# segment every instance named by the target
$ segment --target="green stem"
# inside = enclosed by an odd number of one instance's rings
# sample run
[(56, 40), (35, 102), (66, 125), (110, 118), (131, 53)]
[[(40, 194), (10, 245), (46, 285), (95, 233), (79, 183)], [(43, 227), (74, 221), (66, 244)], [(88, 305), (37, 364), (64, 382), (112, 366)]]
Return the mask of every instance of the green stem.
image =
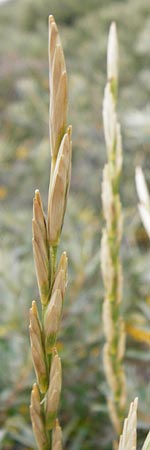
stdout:
[(54, 280), (56, 269), (56, 263), (57, 253), (58, 245), (57, 244), (54, 246), (50, 246), (50, 259), (51, 275), (51, 288), (52, 288)]

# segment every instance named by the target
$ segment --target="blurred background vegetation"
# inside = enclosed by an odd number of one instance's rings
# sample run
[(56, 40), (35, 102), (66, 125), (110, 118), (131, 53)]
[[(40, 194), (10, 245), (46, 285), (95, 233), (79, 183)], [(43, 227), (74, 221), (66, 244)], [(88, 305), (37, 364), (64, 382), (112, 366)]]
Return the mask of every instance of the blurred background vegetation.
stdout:
[(50, 159), (48, 132), (48, 107), (49, 101), (47, 43), (47, 20), (50, 13), (55, 15), (64, 48), (68, 73), (70, 100), (68, 121), (73, 124), (73, 160), (72, 183), (60, 250), (67, 250), (69, 257), (69, 281), (63, 319), (58, 346), (63, 365), (63, 389), (60, 414), (64, 435), (64, 448), (70, 450), (111, 449), (114, 434), (109, 418), (106, 403), (107, 387), (103, 371), (102, 358), (103, 339), (102, 320), (103, 286), (100, 271), (100, 239), (103, 223), (100, 193), (102, 170), (106, 157), (102, 125), (102, 100), (106, 77), (106, 49), (109, 26), (112, 20), (117, 22), (120, 48), (120, 72), (119, 113), (123, 130), (124, 164), (121, 191), (124, 213), (124, 236), (122, 246), (122, 258), (124, 273), (124, 289), (122, 309), (125, 318), (127, 331), (126, 370), (128, 385), (128, 403), (138, 394), (139, 400), (138, 428), (140, 446), (150, 426), (150, 245), (138, 214), (134, 177), (135, 167), (138, 163), (143, 167), (147, 182), (150, 188), (150, 47), (149, 43), (150, 13), (149, 0), (12, 0), (0, 6), (0, 116), (1, 122), (0, 145), (0, 225), (1, 229), (0, 292), (1, 317), (0, 328), (0, 446), (3, 450), (26, 449), (36, 448), (32, 433), (29, 414), (30, 391), (34, 379), (28, 335), (28, 311), (32, 300), (38, 296), (32, 253), (31, 236), (32, 201), (35, 189), (39, 187), (45, 206), (47, 199)]

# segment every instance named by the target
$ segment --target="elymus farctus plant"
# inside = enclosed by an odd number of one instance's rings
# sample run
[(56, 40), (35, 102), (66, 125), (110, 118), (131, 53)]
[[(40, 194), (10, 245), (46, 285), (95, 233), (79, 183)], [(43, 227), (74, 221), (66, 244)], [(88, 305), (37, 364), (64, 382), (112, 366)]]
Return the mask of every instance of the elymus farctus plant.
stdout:
[(61, 362), (57, 350), (56, 342), (60, 324), (63, 304), (67, 280), (67, 254), (64, 252), (57, 263), (57, 249), (59, 244), (66, 206), (71, 174), (71, 151), (72, 147), (71, 136), (71, 126), (67, 127), (67, 108), (68, 104), (67, 85), (67, 77), (64, 56), (58, 30), (53, 16), (49, 16), (49, 74), (50, 96), (49, 126), (50, 132), (51, 164), (50, 180), (48, 197), (47, 218), (44, 213), (40, 193), (36, 189), (33, 204), (33, 219), (32, 223), (33, 237), (33, 249), (35, 266), (41, 304), (41, 310), (39, 314), (36, 301), (33, 301), (30, 311), (30, 335), (32, 355), (36, 376), (36, 382), (33, 386), (30, 410), (33, 429), (39, 450), (62, 450), (62, 434), (57, 415), (58, 408), (61, 390)]
[(115, 23), (111, 24), (108, 40), (107, 63), (107, 82), (104, 93), (103, 112), (104, 133), (107, 150), (107, 163), (103, 169), (102, 196), (103, 211), (105, 222), (105, 226), (103, 230), (101, 246), (101, 265), (105, 291), (105, 298), (103, 308), (103, 318), (104, 330), (106, 341), (104, 348), (103, 360), (105, 373), (110, 390), (108, 398), (108, 406), (111, 419), (118, 434), (121, 432), (123, 420), (125, 416), (126, 392), (126, 386), (123, 362), (125, 347), (125, 331), (124, 322), (120, 310), (120, 304), (122, 300), (122, 270), (120, 256), (120, 248), (122, 236), (122, 211), (119, 193), (119, 185), (122, 166), (122, 144), (120, 126), (117, 115), (116, 109), (118, 86), (118, 43)]
[[(108, 163), (106, 164), (103, 172), (102, 195), (103, 211), (106, 225), (103, 231), (101, 253), (101, 262), (105, 291), (105, 296), (103, 312), (103, 319), (106, 342), (104, 349), (104, 368), (111, 393), (108, 403), (110, 416), (118, 435), (122, 432), (120, 437), (118, 450), (137, 450), (137, 411), (138, 399), (136, 398), (130, 405), (128, 416), (124, 421), (126, 404), (126, 383), (123, 362), (125, 347), (125, 336), (124, 323), (120, 311), (120, 303), (122, 299), (122, 272), (120, 258), (120, 248), (122, 233), (122, 215), (120, 198), (119, 193), (119, 187), (122, 165), (122, 145), (120, 129), (120, 125), (117, 117), (116, 108), (118, 85), (118, 45), (116, 28), (115, 23), (111, 24), (108, 41), (107, 66), (107, 84), (105, 89), (103, 109), (104, 132), (107, 150)], [(150, 234), (150, 200), (143, 174), (140, 168), (136, 168), (136, 182), (138, 194), (140, 201), (139, 208), (142, 220), (149, 236)], [(145, 440), (142, 450), (150, 450), (150, 431)]]

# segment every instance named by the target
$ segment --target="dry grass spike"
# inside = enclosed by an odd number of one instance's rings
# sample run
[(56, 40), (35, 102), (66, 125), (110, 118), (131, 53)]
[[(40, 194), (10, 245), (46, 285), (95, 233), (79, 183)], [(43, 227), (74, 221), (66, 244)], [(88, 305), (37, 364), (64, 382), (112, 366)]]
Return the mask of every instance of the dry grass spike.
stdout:
[(61, 391), (62, 376), (61, 375), (61, 362), (56, 349), (56, 343), (61, 320), (63, 304), (67, 281), (67, 266), (68, 262), (66, 252), (62, 254), (59, 261), (57, 263), (57, 250), (60, 238), (66, 207), (71, 175), (71, 154), (72, 150), (71, 133), (71, 126), (67, 127), (67, 109), (68, 105), (67, 82), (67, 78), (64, 55), (57, 27), (53, 16), (49, 16), (49, 75), (50, 97), (50, 115), (49, 120), (50, 136), (51, 158), (51, 168), (47, 212), (47, 218), (44, 213), (40, 193), (36, 189), (33, 204), (33, 218), (32, 222), (33, 242), (33, 250), (36, 274), (41, 304), (41, 314), (39, 314), (35, 300), (30, 310), (30, 336), (32, 356), (37, 380), (37, 384), (34, 384), (31, 396), (31, 405), (30, 409), (33, 429), (39, 450), (62, 450), (62, 434), (57, 415)]
[(120, 247), (122, 235), (122, 212), (119, 191), (119, 183), (122, 166), (122, 146), (120, 129), (120, 125), (118, 121), (116, 109), (118, 85), (118, 46), (116, 24), (112, 23), (109, 34), (108, 41), (107, 64), (107, 82), (104, 95), (103, 110), (104, 133), (107, 150), (107, 155), (108, 161), (103, 170), (102, 195), (103, 212), (105, 221), (105, 227), (103, 230), (101, 246), (101, 264), (105, 293), (105, 297), (103, 309), (103, 318), (104, 330), (106, 341), (104, 348), (104, 355), (103, 360), (105, 373), (110, 389), (108, 404), (110, 416), (117, 433), (120, 434), (125, 413), (126, 395), (126, 390), (125, 375), (123, 366), (123, 362), (125, 347), (125, 331), (123, 319), (120, 313), (120, 305), (122, 298), (122, 270), (120, 258)]

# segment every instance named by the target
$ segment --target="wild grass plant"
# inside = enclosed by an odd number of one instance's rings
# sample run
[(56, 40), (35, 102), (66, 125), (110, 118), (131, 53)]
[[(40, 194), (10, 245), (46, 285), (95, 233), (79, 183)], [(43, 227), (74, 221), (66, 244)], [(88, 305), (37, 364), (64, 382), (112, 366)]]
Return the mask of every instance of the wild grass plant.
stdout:
[[(122, 298), (123, 289), (122, 280), (122, 269), (120, 259), (120, 247), (122, 235), (122, 226), (123, 220), (119, 189), (123, 157), (122, 152), (122, 142), (119, 122), (117, 116), (116, 108), (118, 89), (118, 43), (116, 27), (115, 23), (112, 23), (109, 33), (107, 55), (107, 83), (104, 95), (103, 112), (104, 130), (108, 162), (105, 166), (103, 171), (102, 194), (103, 213), (106, 222), (106, 226), (103, 231), (101, 249), (101, 264), (105, 290), (105, 297), (103, 311), (103, 319), (106, 342), (104, 348), (104, 355), (103, 359), (106, 376), (110, 391), (108, 395), (108, 406), (111, 420), (118, 434), (122, 433), (119, 442), (118, 450), (132, 450), (137, 448), (137, 409), (138, 399), (136, 398), (130, 405), (128, 416), (124, 421), (127, 401), (126, 396), (126, 384), (124, 366), (123, 368), (125, 349), (125, 325), (120, 310), (120, 305)], [(138, 195), (140, 200), (139, 209), (141, 217), (148, 234), (150, 233), (150, 200), (142, 169), (136, 168), (136, 182)], [(149, 432), (141, 450), (150, 449), (150, 432)]]
[[(51, 156), (51, 170), (48, 199), (48, 210), (46, 219), (43, 209), (40, 193), (36, 189), (33, 204), (33, 218), (32, 223), (34, 260), (42, 309), (40, 317), (35, 300), (30, 311), (30, 335), (32, 355), (37, 381), (33, 386), (30, 410), (33, 429), (39, 450), (62, 450), (62, 433), (57, 414), (61, 390), (61, 362), (58, 355), (56, 342), (59, 329), (67, 279), (67, 257), (65, 251), (57, 264), (57, 253), (65, 212), (71, 172), (71, 127), (66, 128), (67, 108), (67, 82), (64, 56), (56, 24), (54, 18), (49, 16), (49, 63), (50, 83), (50, 115), (49, 119)], [(119, 442), (118, 450), (136, 450), (136, 432), (137, 398), (131, 403), (128, 416), (122, 429), (123, 421), (125, 416), (126, 394), (125, 378), (123, 366), (123, 361), (125, 346), (125, 332), (123, 319), (120, 314), (120, 306), (122, 291), (122, 272), (120, 260), (120, 245), (122, 234), (122, 219), (121, 204), (119, 194), (119, 183), (122, 165), (122, 148), (120, 126), (117, 118), (116, 105), (118, 86), (118, 47), (116, 27), (113, 22), (110, 29), (108, 43), (107, 66), (107, 83), (105, 91), (103, 112), (105, 137), (108, 155), (108, 163), (103, 170), (102, 198), (104, 217), (107, 225), (103, 231), (101, 253), (101, 263), (106, 294), (104, 303), (103, 314), (104, 327), (106, 342), (104, 349), (104, 367), (107, 379), (112, 395), (108, 402), (110, 416), (118, 435), (122, 432)], [(147, 189), (142, 174), (138, 168), (136, 176), (138, 191), (143, 193), (138, 195), (145, 208), (149, 206)], [(149, 432), (142, 450), (150, 449), (150, 434)]]
[(110, 387), (110, 392), (108, 396), (108, 405), (111, 418), (116, 430), (118, 434), (120, 434), (125, 413), (126, 397), (126, 388), (125, 375), (123, 365), (125, 346), (125, 330), (124, 321), (120, 311), (120, 304), (122, 300), (122, 268), (120, 258), (120, 247), (122, 235), (122, 210), (119, 192), (119, 187), (122, 165), (122, 144), (120, 126), (117, 116), (116, 108), (118, 89), (118, 45), (116, 27), (114, 22), (110, 29), (108, 41), (107, 62), (107, 84), (105, 90), (103, 106), (103, 111), (104, 131), (107, 150), (107, 154), (108, 162), (103, 170), (102, 197), (103, 211), (106, 225), (103, 231), (101, 247), (101, 264), (105, 290), (105, 298), (103, 310), (103, 319), (106, 342), (104, 348), (104, 358), (103, 356), (104, 368), (108, 383)]
[(57, 253), (66, 206), (71, 174), (71, 127), (67, 127), (67, 108), (68, 104), (67, 87), (67, 79), (66, 70), (63, 52), (57, 28), (54, 18), (50, 15), (49, 20), (49, 63), (50, 85), (50, 115), (49, 119), (50, 137), (51, 159), (51, 170), (48, 199), (48, 211), (46, 220), (43, 210), (42, 202), (39, 191), (36, 189), (33, 205), (33, 218), (32, 222), (33, 238), (33, 249), (35, 266), (42, 310), (40, 317), (38, 311), (37, 306), (34, 300), (30, 312), (30, 335), (32, 355), (33, 359), (37, 382), (34, 384), (31, 396), (31, 404), (30, 409), (32, 424), (38, 447), (41, 450), (47, 449), (58, 450), (62, 450), (62, 443), (61, 428), (57, 416), (62, 381), (61, 368), (61, 361), (58, 355), (56, 342), (61, 320), (62, 310), (67, 280), (67, 256), (65, 251), (57, 262)]

